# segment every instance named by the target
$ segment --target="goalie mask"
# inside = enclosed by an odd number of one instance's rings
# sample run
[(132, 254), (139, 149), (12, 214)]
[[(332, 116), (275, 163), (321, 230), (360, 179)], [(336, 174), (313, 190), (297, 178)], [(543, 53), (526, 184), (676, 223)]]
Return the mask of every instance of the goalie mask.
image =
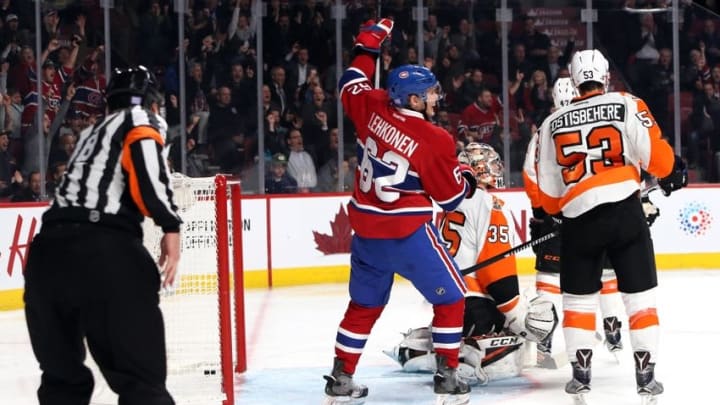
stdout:
[(465, 148), (458, 156), (459, 162), (471, 166), (475, 172), (476, 177), (478, 184), (486, 188), (505, 188), (503, 174), (504, 166), (499, 155), (490, 145), (481, 143), (471, 142)]

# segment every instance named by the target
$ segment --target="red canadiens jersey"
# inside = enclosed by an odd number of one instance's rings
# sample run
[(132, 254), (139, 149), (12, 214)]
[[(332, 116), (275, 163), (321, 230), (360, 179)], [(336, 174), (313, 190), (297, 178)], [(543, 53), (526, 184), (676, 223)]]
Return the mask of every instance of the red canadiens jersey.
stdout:
[(476, 129), (479, 137), (476, 141), (488, 143), (498, 119), (497, 110), (491, 108), (486, 110), (479, 107), (475, 102), (469, 105), (462, 111), (460, 121), (461, 119), (460, 126), (467, 129)]
[[(57, 83), (50, 84), (44, 81), (42, 83), (42, 94), (45, 112), (48, 116), (51, 122), (52, 122), (60, 107), (62, 101), (62, 97), (60, 87)], [(24, 129), (31, 127), (34, 121), (37, 108), (37, 89), (34, 81), (31, 87), (31, 91), (23, 98), (24, 109), (21, 117), (22, 125)]]
[(354, 60), (352, 65), (341, 78), (339, 85), (343, 105), (347, 114), (352, 120), (358, 132), (357, 145), (359, 163), (355, 179), (355, 187), (349, 208), (350, 223), (358, 236), (369, 238), (401, 238), (407, 236), (432, 218), (432, 199), (445, 210), (452, 210), (463, 200), (467, 192), (467, 183), (461, 175), (455, 152), (455, 144), (449, 133), (425, 120), (421, 113), (391, 106), (387, 91), (373, 89), (368, 78), (372, 76), (374, 65), (369, 56), (361, 55)]

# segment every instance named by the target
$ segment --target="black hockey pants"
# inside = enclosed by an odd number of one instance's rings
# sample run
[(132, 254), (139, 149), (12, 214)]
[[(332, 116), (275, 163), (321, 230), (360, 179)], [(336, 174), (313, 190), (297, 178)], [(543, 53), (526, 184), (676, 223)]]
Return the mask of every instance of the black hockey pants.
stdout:
[(174, 401), (166, 389), (166, 357), (163, 319), (159, 307), (159, 275), (153, 260), (143, 247), (140, 239), (124, 232), (91, 224), (55, 223), (44, 227), (31, 244), (25, 275), (25, 304), (26, 318), (33, 349), (43, 371), (38, 396), (40, 405), (80, 405), (89, 403), (94, 384), (91, 372), (83, 363), (86, 355), (84, 340), (109, 385), (119, 396), (119, 405), (173, 405)]
[(575, 218), (564, 218), (561, 227), (561, 266), (560, 279), (562, 291), (574, 294), (589, 294), (597, 292), (602, 288), (601, 278), (605, 254), (609, 260), (616, 273), (619, 291), (625, 293), (635, 293), (645, 291), (658, 285), (652, 238), (641, 205), (640, 198), (635, 193), (624, 200), (601, 205)]

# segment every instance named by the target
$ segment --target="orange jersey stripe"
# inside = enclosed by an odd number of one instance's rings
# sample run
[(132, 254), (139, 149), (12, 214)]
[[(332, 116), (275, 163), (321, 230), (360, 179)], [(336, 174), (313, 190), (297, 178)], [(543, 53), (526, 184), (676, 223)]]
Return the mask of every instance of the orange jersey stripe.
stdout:
[(656, 308), (647, 308), (649, 309), (642, 310), (635, 313), (629, 318), (630, 329), (633, 330), (643, 329), (652, 326), (659, 326), (659, 320)]
[(555, 215), (560, 213), (561, 201), (561, 197), (553, 197), (543, 192), (542, 189), (538, 189), (538, 193), (542, 208), (547, 213), (551, 215)]
[(130, 147), (133, 143), (143, 139), (152, 139), (161, 145), (165, 144), (158, 131), (151, 127), (147, 126), (141, 126), (132, 129), (127, 135), (123, 146), (121, 164), (123, 168), (128, 174), (128, 183), (131, 196), (141, 213), (145, 216), (149, 216), (150, 214), (148, 209), (142, 198), (141, 192), (136, 170), (132, 160)]
[(485, 287), (479, 283), (478, 279), (473, 276), (469, 275), (465, 275), (464, 278), (468, 291), (472, 291), (487, 295), (487, 291)]
[(601, 290), (601, 294), (606, 294), (617, 293), (618, 291), (618, 287), (616, 278), (611, 280), (605, 281), (604, 280), (603, 285)]
[(497, 305), (498, 310), (499, 310), (504, 313), (506, 313), (510, 311), (515, 308), (518, 304), (520, 299), (519, 296), (516, 296), (509, 301), (499, 305)]
[(566, 195), (559, 199), (560, 207), (563, 207), (572, 200), (585, 192), (594, 188), (606, 185), (618, 183), (628, 180), (635, 180), (639, 185), (640, 181), (640, 177), (638, 171), (632, 166), (622, 166), (604, 171), (582, 181), (567, 191)]
[(554, 294), (561, 294), (561, 290), (560, 287), (552, 284), (538, 281), (536, 283), (536, 290), (541, 291), (545, 291)]
[(646, 103), (640, 99), (636, 99), (638, 114), (644, 113), (647, 118), (651, 119), (652, 125), (648, 128), (648, 132), (650, 139), (650, 159), (648, 163), (647, 171), (660, 178), (666, 177), (672, 172), (674, 163), (674, 152), (671, 146), (662, 138), (661, 129), (652, 116)]
[(594, 331), (596, 326), (596, 317), (595, 313), (590, 313), (580, 312), (565, 310), (564, 312), (563, 327), (576, 328), (586, 330)]
[[(492, 209), (490, 213), (489, 225), (484, 245), (476, 260), (477, 263), (492, 257), (505, 251), (512, 248), (509, 240), (503, 240), (508, 238), (509, 234), (501, 232), (500, 229), (510, 230), (510, 226), (501, 210)], [(474, 274), (481, 292), (487, 291), (487, 287), (491, 284), (506, 277), (510, 276), (517, 275), (516, 259), (515, 256), (510, 256), (477, 271)], [(478, 291), (468, 285), (470, 290)]]

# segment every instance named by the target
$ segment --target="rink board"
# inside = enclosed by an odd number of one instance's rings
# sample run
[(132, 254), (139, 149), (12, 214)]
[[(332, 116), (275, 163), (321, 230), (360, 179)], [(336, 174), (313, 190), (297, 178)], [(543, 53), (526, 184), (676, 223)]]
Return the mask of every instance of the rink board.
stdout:
[[(305, 196), (292, 195), (267, 197), (253, 196), (242, 200), (244, 278), (246, 287), (284, 286), (347, 281), (349, 277), (349, 242), (351, 233), (347, 217), (348, 194), (322, 194)], [(657, 192), (650, 195), (662, 213), (651, 228), (655, 246), (657, 267), (661, 269), (720, 268), (720, 186), (684, 188), (667, 199)], [(21, 307), (23, 280), (22, 273), (29, 243), (41, 225), (41, 216), (48, 205), (37, 203), (15, 205), (0, 203), (0, 310)], [(529, 203), (524, 191), (509, 190), (498, 193), (511, 210), (515, 223), (515, 229), (521, 241), (529, 240), (528, 220), (532, 216)], [(532, 274), (534, 258), (531, 248), (517, 254), (520, 274)], [(210, 277), (203, 268), (193, 268), (192, 277)]]

